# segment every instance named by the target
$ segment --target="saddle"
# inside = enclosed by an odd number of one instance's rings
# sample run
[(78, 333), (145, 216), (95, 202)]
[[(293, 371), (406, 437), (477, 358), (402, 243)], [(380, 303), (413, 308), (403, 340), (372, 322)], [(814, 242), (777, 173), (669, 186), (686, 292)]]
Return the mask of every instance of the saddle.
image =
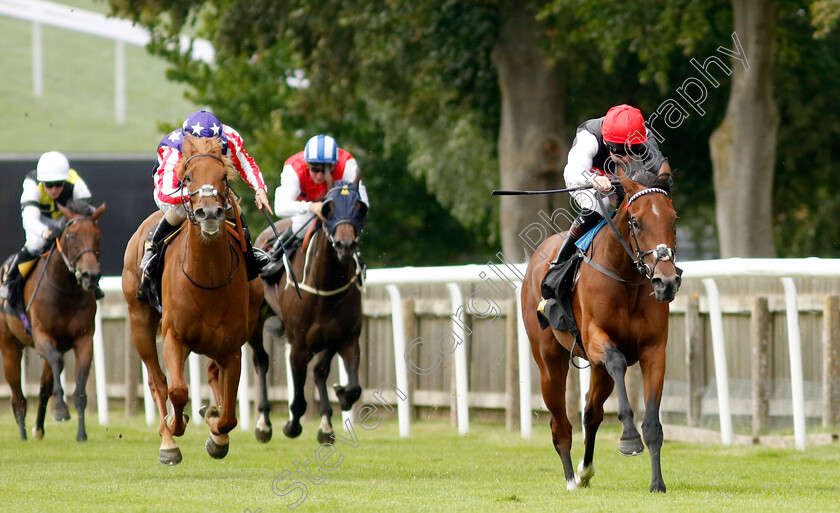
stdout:
[[(34, 259), (26, 263), (26, 269), (20, 269), (19, 277), (10, 285), (10, 296), (8, 300), (0, 300), (0, 310), (19, 319), (22, 323), (27, 333), (31, 335), (31, 324), (26, 311), (26, 306), (23, 301), (24, 297), (24, 287), (31, 271), (35, 268), (40, 259), (49, 254), (54, 246), (54, 242), (51, 242), (45, 249), (43, 253)], [(1, 275), (4, 282), (10, 267), (15, 257), (14, 253), (4, 261), (0, 270)]]
[(572, 303), (575, 281), (579, 267), (595, 236), (606, 223), (604, 219), (599, 224), (587, 232), (576, 244), (578, 250), (565, 263), (550, 266), (541, 284), (541, 295), (543, 299), (538, 310), (537, 314), (541, 329), (545, 329), (551, 326), (554, 330), (571, 332), (575, 339), (575, 344), (582, 344), (582, 339), (574, 315)]

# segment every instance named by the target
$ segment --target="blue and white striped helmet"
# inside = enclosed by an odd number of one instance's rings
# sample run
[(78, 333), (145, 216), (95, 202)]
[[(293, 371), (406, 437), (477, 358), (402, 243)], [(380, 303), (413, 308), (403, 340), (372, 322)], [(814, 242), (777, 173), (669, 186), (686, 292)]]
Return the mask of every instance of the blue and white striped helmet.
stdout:
[(310, 163), (337, 164), (338, 160), (338, 147), (336, 141), (330, 136), (320, 134), (310, 138), (305, 147), (304, 154), (304, 158), (305, 162)]

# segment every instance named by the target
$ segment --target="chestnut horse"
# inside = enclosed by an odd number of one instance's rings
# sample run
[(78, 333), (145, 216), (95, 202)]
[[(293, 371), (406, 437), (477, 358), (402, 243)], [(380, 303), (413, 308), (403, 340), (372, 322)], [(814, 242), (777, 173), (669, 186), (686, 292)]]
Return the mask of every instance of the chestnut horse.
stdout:
[[(333, 385), (343, 411), (349, 411), (361, 394), (358, 372), (360, 358), (359, 339), (362, 324), (361, 291), (364, 270), (360, 258), (357, 239), (363, 227), (368, 208), (355, 184), (339, 181), (328, 192), (321, 211), (325, 221), (315, 222), (302, 247), (290, 261), (296, 276), (300, 278), (300, 299), (287, 271), (278, 284), (265, 283), (265, 299), (271, 310), (268, 315), (280, 315), (291, 350), (291, 367), (294, 391), (290, 409), (293, 418), (284, 426), (284, 434), (291, 439), (299, 436), (302, 430), (300, 420), (307, 408), (304, 392), (308, 363), (317, 353), (318, 357), (314, 369), (314, 380), (319, 393), (321, 421), (317, 436), (319, 443), (333, 443), (331, 418), (333, 413), (327, 393), (327, 379), (333, 357), (337, 352), (343, 358), (348, 377), (347, 386)], [(259, 441), (268, 441), (271, 436), (266, 380), (269, 358), (262, 345), (262, 331), (257, 329), (249, 340), (254, 351), (254, 362), (260, 382), (261, 399), (258, 408), (260, 413), (255, 434)], [(264, 247), (273, 232), (267, 229), (257, 238), (256, 245)]]
[[(202, 415), (212, 431), (204, 447), (213, 458), (222, 458), (228, 453), (230, 431), (236, 426), (235, 404), (240, 375), (241, 348), (257, 321), (262, 297), (262, 284), (259, 280), (247, 281), (241, 227), (231, 228), (225, 220), (225, 210), (232, 210), (234, 219), (239, 219), (239, 207), (231, 198), (232, 193), (228, 181), (236, 176), (228, 158), (222, 156), (220, 141), (214, 138), (195, 138), (187, 136), (183, 145), (183, 156), (176, 171), (184, 189), (184, 202), (189, 218), (170, 241), (161, 278), (161, 313), (136, 296), (140, 274), (139, 267), (146, 235), (158, 222), (162, 213), (156, 212), (147, 218), (131, 238), (126, 248), (122, 278), (123, 293), (128, 305), (132, 335), (138, 352), (148, 371), (148, 384), (160, 415), (159, 434), (163, 437), (158, 457), (162, 464), (175, 465), (181, 461), (181, 453), (173, 437), (184, 433), (189, 417), (182, 412), (190, 396), (183, 375), (184, 362), (192, 351), (210, 358), (207, 368), (208, 378), (217, 405), (204, 409)], [(169, 386), (159, 363), (155, 337), (159, 325), (163, 338), (164, 361), (171, 381)], [(171, 401), (174, 413), (167, 416), (166, 398)], [(233, 240), (228, 232), (235, 232), (241, 240)]]
[[(627, 195), (617, 210), (613, 222), (622, 239), (609, 227), (604, 227), (594, 239), (589, 254), (593, 263), (584, 262), (579, 269), (572, 302), (576, 322), (581, 334), (583, 347), (577, 346), (571, 333), (540, 328), (536, 312), (541, 299), (541, 282), (563, 241), (559, 234), (549, 237), (530, 258), (522, 288), (522, 314), (534, 357), (540, 370), (542, 396), (552, 416), (551, 428), (553, 444), (562, 462), (568, 490), (587, 486), (594, 473), (593, 458), (596, 432), (604, 416), (604, 403), (615, 386), (618, 397), (618, 417), (624, 426), (618, 450), (625, 455), (635, 455), (644, 451), (626, 391), (625, 376), (627, 366), (639, 362), (643, 375), (646, 412), (641, 428), (649, 450), (652, 468), (650, 491), (664, 492), (666, 488), (661, 475), (660, 457), (663, 435), (659, 412), (664, 377), (669, 307), (681, 283), (674, 259), (676, 213), (668, 196), (667, 187), (652, 183), (650, 188), (626, 178), (621, 180)], [(572, 426), (567, 417), (565, 397), (566, 379), (572, 353), (588, 360), (591, 367), (591, 378), (584, 411), (585, 451), (576, 476), (571, 461)]]
[(76, 387), (73, 395), (78, 417), (77, 441), (87, 441), (84, 416), (87, 402), (86, 387), (92, 359), (95, 316), (97, 305), (94, 293), (101, 276), (99, 257), (101, 234), (97, 221), (106, 208), (104, 203), (96, 209), (85, 202), (76, 201), (57, 207), (67, 220), (63, 230), (47, 257), (41, 258), (32, 270), (23, 288), (22, 300), (27, 309), (32, 332), (28, 332), (20, 317), (4, 312), (0, 324), (0, 349), (3, 355), (5, 376), (12, 393), (11, 404), (19, 429), (21, 440), (26, 440), (25, 418), (26, 400), (21, 388), (21, 362), (24, 346), (33, 347), (44, 360), (37, 413), (33, 436), (37, 439), (43, 438), (45, 414), (50, 394), (55, 398), (53, 417), (59, 421), (69, 420), (70, 416), (59, 377), (63, 369), (63, 354), (72, 348), (75, 354), (76, 368)]

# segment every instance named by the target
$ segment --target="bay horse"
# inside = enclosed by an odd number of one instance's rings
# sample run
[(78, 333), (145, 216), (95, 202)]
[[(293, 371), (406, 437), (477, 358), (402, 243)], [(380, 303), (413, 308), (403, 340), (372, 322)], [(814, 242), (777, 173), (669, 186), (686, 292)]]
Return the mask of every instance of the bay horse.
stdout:
[[(228, 158), (223, 156), (219, 139), (187, 136), (183, 144), (182, 158), (175, 171), (184, 188), (184, 204), (189, 217), (169, 242), (161, 278), (161, 312), (136, 296), (145, 236), (158, 222), (163, 213), (155, 212), (142, 223), (127, 245), (122, 276), (123, 293), (128, 305), (132, 338), (148, 373), (148, 385), (158, 408), (160, 418), (159, 431), (162, 441), (159, 452), (159, 462), (169, 465), (179, 464), (183, 457), (173, 437), (183, 435), (190, 417), (182, 413), (190, 395), (183, 374), (184, 363), (191, 351), (210, 358), (207, 366), (208, 380), (217, 406), (202, 409), (202, 416), (212, 432), (204, 445), (212, 458), (225, 458), (229, 448), (229, 432), (236, 426), (235, 405), (241, 369), (241, 348), (257, 321), (262, 300), (262, 284), (259, 279), (248, 282), (243, 254), (246, 248), (241, 227), (231, 228), (225, 220), (225, 210), (233, 210), (233, 219), (239, 220), (239, 207), (233, 199), (229, 181), (237, 176)], [(170, 387), (159, 363), (155, 337), (159, 327), (163, 338), (164, 361), (170, 377)], [(167, 415), (167, 399), (172, 403), (173, 415)]]
[[(541, 299), (541, 283), (549, 267), (549, 261), (558, 251), (563, 241), (559, 233), (549, 237), (530, 258), (521, 290), (522, 313), (532, 352), (540, 371), (542, 396), (552, 416), (551, 426), (552, 441), (562, 463), (568, 490), (587, 486), (594, 475), (593, 459), (596, 433), (604, 417), (604, 403), (615, 386), (618, 397), (618, 417), (623, 427), (618, 450), (625, 455), (638, 455), (644, 450), (627, 394), (624, 377), (627, 367), (638, 361), (643, 374), (645, 413), (642, 429), (652, 465), (651, 492), (666, 492), (659, 461), (663, 435), (659, 412), (664, 379), (669, 307), (680, 285), (680, 277), (674, 261), (676, 215), (665, 185), (648, 180), (650, 186), (632, 181), (625, 174), (621, 181), (627, 195), (617, 209), (614, 220), (619, 236), (609, 227), (604, 227), (595, 237), (589, 252), (593, 264), (582, 262), (573, 291), (572, 307), (582, 340), (582, 348), (569, 332), (540, 328), (536, 312)], [(591, 377), (584, 410), (585, 451), (576, 476), (571, 461), (572, 426), (567, 417), (565, 397), (566, 381), (572, 354), (590, 361)]]
[(0, 325), (0, 348), (3, 356), (5, 377), (12, 391), (11, 405), (19, 430), (21, 440), (26, 440), (25, 418), (27, 402), (21, 388), (21, 360), (25, 347), (32, 347), (44, 359), (36, 421), (32, 435), (37, 439), (43, 439), (45, 415), (50, 394), (55, 398), (53, 416), (56, 421), (68, 421), (70, 417), (59, 377), (64, 367), (63, 354), (73, 348), (76, 364), (76, 386), (73, 396), (78, 418), (77, 441), (86, 441), (85, 410), (87, 404), (86, 385), (92, 361), (94, 328), (97, 303), (94, 294), (101, 276), (99, 257), (101, 234), (97, 221), (106, 208), (104, 203), (96, 208), (83, 201), (71, 201), (66, 206), (56, 205), (67, 220), (62, 231), (48, 255), (39, 259), (23, 287), (23, 304), (28, 306), (29, 332), (20, 317), (4, 311)]
[[(278, 283), (264, 282), (265, 300), (271, 310), (264, 310), (267, 316), (277, 315), (281, 318), (284, 330), (291, 348), (291, 368), (294, 392), (290, 408), (292, 419), (285, 424), (283, 431), (288, 438), (296, 438), (302, 431), (300, 420), (307, 408), (304, 392), (308, 363), (318, 354), (314, 369), (314, 381), (319, 393), (321, 421), (317, 435), (318, 443), (333, 443), (332, 410), (327, 393), (327, 379), (333, 357), (337, 352), (343, 358), (348, 377), (347, 386), (333, 385), (342, 410), (348, 412), (361, 395), (358, 372), (360, 358), (359, 339), (362, 323), (361, 290), (363, 283), (364, 269), (359, 252), (358, 239), (363, 227), (368, 207), (360, 195), (358, 185), (338, 180), (327, 194), (321, 211), (325, 221), (315, 220), (300, 249), (291, 260), (291, 265), (300, 281), (301, 299), (287, 270)], [(266, 442), (272, 437), (266, 381), (269, 359), (262, 342), (262, 329), (255, 330), (249, 342), (254, 350), (254, 362), (260, 382), (259, 416), (255, 433), (258, 440)], [(257, 247), (265, 247), (273, 233), (269, 226), (256, 240)]]

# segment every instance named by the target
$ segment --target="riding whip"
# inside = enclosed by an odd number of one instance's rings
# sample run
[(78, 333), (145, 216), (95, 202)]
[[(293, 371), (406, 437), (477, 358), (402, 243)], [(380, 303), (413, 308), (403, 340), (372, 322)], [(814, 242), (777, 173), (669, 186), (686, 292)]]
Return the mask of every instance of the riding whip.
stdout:
[(261, 209), (274, 233), (283, 254), (284, 263), (288, 269), (288, 271), (292, 278), (294, 283), (296, 292), (300, 299), (302, 299), (298, 281), (282, 241), (280, 235), (268, 213), (263, 209)]
[(555, 189), (534, 191), (520, 190), (493, 190), (491, 195), (535, 195), (550, 194), (572, 192), (581, 190), (592, 189), (593, 185), (584, 186), (562, 189)]

